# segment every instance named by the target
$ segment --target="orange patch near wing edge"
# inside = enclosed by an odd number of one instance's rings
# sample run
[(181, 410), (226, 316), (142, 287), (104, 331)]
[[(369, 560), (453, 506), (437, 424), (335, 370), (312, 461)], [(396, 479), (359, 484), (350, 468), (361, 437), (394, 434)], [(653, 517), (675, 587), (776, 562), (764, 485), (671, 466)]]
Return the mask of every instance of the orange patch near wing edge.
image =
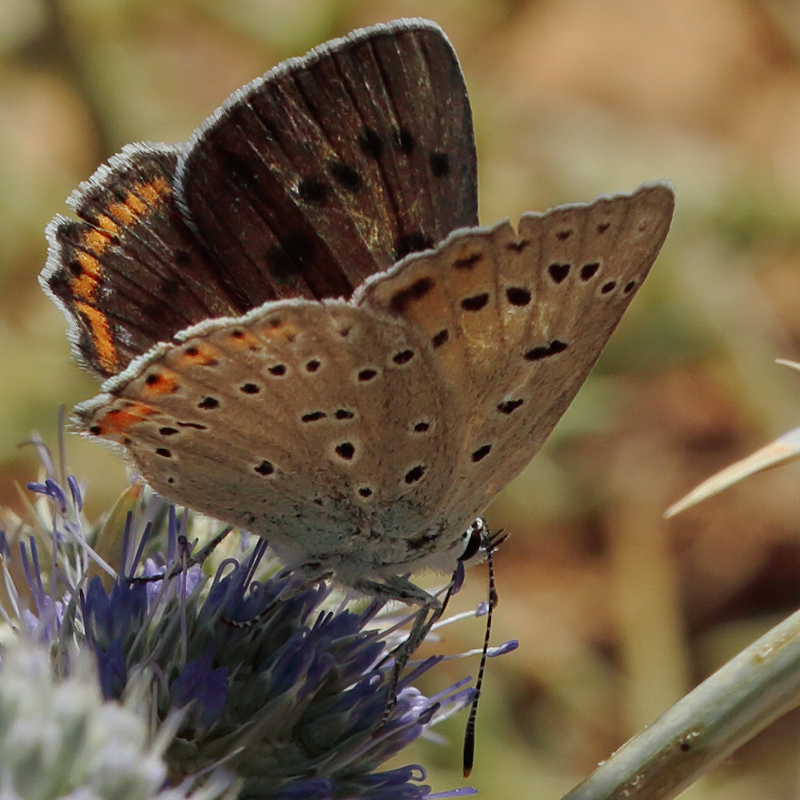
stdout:
[(111, 241), (111, 236), (106, 232), (95, 229), (90, 229), (83, 235), (83, 242), (86, 247), (98, 255), (102, 254)]
[(71, 288), (75, 296), (88, 300), (93, 300), (96, 289), (103, 270), (102, 266), (96, 257), (82, 251), (76, 251), (76, 259), (83, 270), (79, 276), (72, 277)]
[(139, 216), (144, 214), (166, 196), (171, 195), (171, 187), (165, 178), (159, 177), (148, 183), (134, 185), (132, 191), (128, 191), (124, 202), (116, 202), (109, 205), (108, 209), (109, 215), (123, 225), (127, 226), (133, 224)]
[(94, 435), (109, 435), (126, 433), (135, 425), (144, 421), (153, 414), (157, 413), (157, 409), (144, 403), (130, 403), (124, 408), (116, 408), (109, 411), (101, 418), (91, 425), (88, 430)]
[(154, 205), (163, 197), (171, 193), (171, 188), (168, 182), (163, 177), (159, 177), (146, 184), (139, 184), (134, 186), (134, 191), (150, 205)]
[(180, 355), (181, 360), (187, 365), (208, 366), (214, 366), (219, 356), (219, 350), (213, 346), (203, 342), (198, 341), (186, 346), (185, 346)]
[(180, 387), (180, 381), (177, 373), (172, 370), (163, 367), (159, 367), (147, 372), (142, 383), (141, 394), (158, 397), (173, 393)]
[(115, 236), (118, 233), (119, 227), (110, 217), (105, 214), (99, 214), (97, 217), (97, 225), (104, 231)]
[(75, 306), (77, 311), (86, 319), (89, 325), (91, 339), (101, 365), (106, 372), (112, 374), (118, 371), (118, 354), (114, 344), (108, 319), (105, 314), (95, 307), (83, 302), (76, 302)]

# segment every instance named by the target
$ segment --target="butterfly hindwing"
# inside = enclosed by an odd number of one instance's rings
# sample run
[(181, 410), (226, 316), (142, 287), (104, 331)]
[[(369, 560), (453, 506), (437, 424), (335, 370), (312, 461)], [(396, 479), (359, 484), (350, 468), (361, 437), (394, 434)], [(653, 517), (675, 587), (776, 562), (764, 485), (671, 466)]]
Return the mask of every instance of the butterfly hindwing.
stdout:
[[(341, 301), (291, 301), (271, 302), (241, 318), (210, 321), (180, 334), (181, 343), (161, 345), (105, 387), (107, 392), (75, 410), (84, 432), (124, 445), (144, 477), (157, 490), (209, 515), (235, 522), (313, 560), (322, 559), (346, 571), (350, 561), (369, 571), (385, 563), (402, 565), (453, 542), (431, 538), (428, 534), (450, 486), (451, 466), (456, 460), (460, 442), (446, 423), (451, 401), (437, 362), (417, 328)], [(420, 536), (427, 549), (422, 552), (412, 544)], [(342, 543), (345, 532), (352, 542)]]
[(186, 226), (174, 203), (173, 178), (180, 148), (166, 146), (130, 145), (92, 176), (70, 199), (78, 220), (57, 216), (48, 227), (49, 256), (39, 282), (70, 319), (72, 344), (82, 361), (103, 378), (119, 373), (134, 358), (186, 326), (209, 317), (235, 313), (239, 310)]

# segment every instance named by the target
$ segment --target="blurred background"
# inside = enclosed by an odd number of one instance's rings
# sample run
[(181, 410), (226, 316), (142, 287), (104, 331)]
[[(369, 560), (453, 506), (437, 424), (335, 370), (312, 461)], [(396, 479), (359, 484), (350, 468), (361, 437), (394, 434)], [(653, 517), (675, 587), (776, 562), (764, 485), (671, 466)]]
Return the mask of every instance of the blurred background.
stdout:
[[(0, 502), (22, 512), (15, 482), (25, 483), (38, 473), (33, 450), (18, 447), (34, 429), (55, 445), (57, 408), (93, 396), (98, 383), (70, 361), (64, 321), (35, 281), (45, 258), (44, 227), (78, 183), (129, 140), (182, 141), (235, 88), (284, 59), (356, 27), (403, 16), (426, 15), (442, 25), (459, 52), (473, 104), (479, 153), (482, 223), (635, 187), (642, 182), (669, 177), (678, 191), (676, 218), (662, 255), (594, 372), (544, 450), (488, 511), (489, 524), (512, 534), (495, 560), (500, 595), (493, 640), (520, 639), (520, 650), (491, 663), (479, 716), (477, 766), (469, 782), (489, 797), (556, 798), (738, 650), (800, 604), (800, 469), (791, 465), (757, 476), (667, 523), (661, 512), (698, 481), (800, 423), (800, 375), (773, 363), (776, 357), (800, 359), (800, 3), (791, 0), (357, 0), (0, 0)], [(792, 798), (800, 796), (800, 713), (778, 721), (685, 795), (697, 798)], [(127, 483), (123, 462), (101, 447), (69, 437), (70, 470), (89, 483), (89, 514), (101, 513)], [(424, 762), (435, 791), (460, 786), (461, 716), (446, 725), (448, 746), (422, 745), (406, 758)], [(471, 649), (483, 640), (481, 620), (445, 629), (445, 652)], [(431, 694), (477, 666), (472, 661), (451, 663), (430, 675), (424, 688)], [(485, 570), (475, 568), (457, 605), (464, 609), (485, 596)]]

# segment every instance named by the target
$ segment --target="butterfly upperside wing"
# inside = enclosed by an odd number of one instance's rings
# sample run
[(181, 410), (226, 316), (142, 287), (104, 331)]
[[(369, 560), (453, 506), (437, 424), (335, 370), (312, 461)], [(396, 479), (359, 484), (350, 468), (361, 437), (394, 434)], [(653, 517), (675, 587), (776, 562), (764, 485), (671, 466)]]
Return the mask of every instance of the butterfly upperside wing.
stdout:
[(238, 309), (174, 205), (173, 178), (180, 148), (165, 146), (129, 145), (81, 186), (69, 200), (79, 219), (57, 216), (46, 229), (49, 246), (48, 262), (39, 279), (44, 289), (70, 320), (70, 337), (77, 355), (86, 365), (105, 378), (118, 373), (135, 357), (188, 325), (208, 317), (236, 313)]
[(243, 293), (256, 296), (261, 286), (268, 285), (274, 297), (348, 296), (367, 276), (386, 268), (408, 253), (432, 247), (456, 228), (477, 225), (477, 170), (470, 107), (456, 55), (441, 29), (425, 20), (406, 20), (361, 30), (316, 49), (303, 58), (289, 60), (234, 94), (195, 134), (178, 168), (178, 193), (197, 234), (221, 262), (235, 264)]
[(382, 276), (369, 280), (356, 299), (358, 303), (415, 323), (425, 335), (438, 358), (446, 380), (454, 387), (456, 407), (447, 411), (464, 431), (451, 491), (443, 505), (442, 517), (460, 529), (496, 495), (532, 458), (576, 394), (658, 254), (671, 222), (674, 197), (669, 185), (645, 185), (633, 194), (600, 199), (591, 204), (566, 206), (541, 214), (523, 214), (517, 233), (507, 221), (489, 229), (457, 232), (433, 253), (416, 256)]
[(458, 227), (477, 224), (476, 160), (469, 103), (456, 55), (442, 31), (432, 23), (410, 20), (369, 28), (319, 48), (303, 58), (290, 60), (234, 95), (196, 132), (187, 148), (131, 144), (108, 162), (71, 199), (79, 221), (57, 216), (48, 227), (49, 257), (40, 282), (70, 320), (72, 341), (79, 359), (104, 378), (119, 373), (137, 356), (186, 327), (207, 318), (239, 314), (279, 297), (348, 297), (365, 276), (384, 269), (405, 253), (430, 247)]

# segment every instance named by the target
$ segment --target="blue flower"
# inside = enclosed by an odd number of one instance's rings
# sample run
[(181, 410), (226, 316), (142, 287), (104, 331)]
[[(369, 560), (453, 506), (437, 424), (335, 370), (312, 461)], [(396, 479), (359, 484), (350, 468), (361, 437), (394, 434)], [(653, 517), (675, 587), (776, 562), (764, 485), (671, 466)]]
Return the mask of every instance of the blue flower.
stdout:
[[(392, 682), (392, 653), (399, 636), (381, 623), (381, 603), (334, 603), (335, 587), (325, 582), (307, 583), (279, 565), (261, 538), (233, 535), (211, 554), (198, 551), (191, 537), (201, 534), (209, 522), (177, 511), (137, 483), (127, 490), (101, 526), (89, 526), (83, 514), (83, 494), (75, 478), (56, 475), (50, 455), (39, 441), (48, 477), (28, 487), (40, 496), (40, 523), (17, 548), (27, 585), (15, 603), (17, 614), (69, 671), (71, 642), (94, 656), (102, 695), (107, 701), (123, 699), (143, 680), (156, 727), (172, 722), (164, 759), (173, 785), (187, 776), (210, 774), (222, 764), (240, 780), (240, 798), (429, 798), (424, 769), (418, 765), (380, 772), (382, 765), (442, 718), (469, 704), (474, 692), (462, 681), (430, 699), (411, 684), (443, 659), (439, 656), (428, 658), (401, 679), (388, 717), (383, 720)], [(102, 552), (118, 552), (118, 564), (106, 565), (91, 545), (98, 541), (123, 543), (121, 547), (104, 547)], [(42, 546), (51, 551), (53, 568), (44, 574), (38, 555)], [(11, 542), (2, 539), (9, 560), (15, 558)]]

